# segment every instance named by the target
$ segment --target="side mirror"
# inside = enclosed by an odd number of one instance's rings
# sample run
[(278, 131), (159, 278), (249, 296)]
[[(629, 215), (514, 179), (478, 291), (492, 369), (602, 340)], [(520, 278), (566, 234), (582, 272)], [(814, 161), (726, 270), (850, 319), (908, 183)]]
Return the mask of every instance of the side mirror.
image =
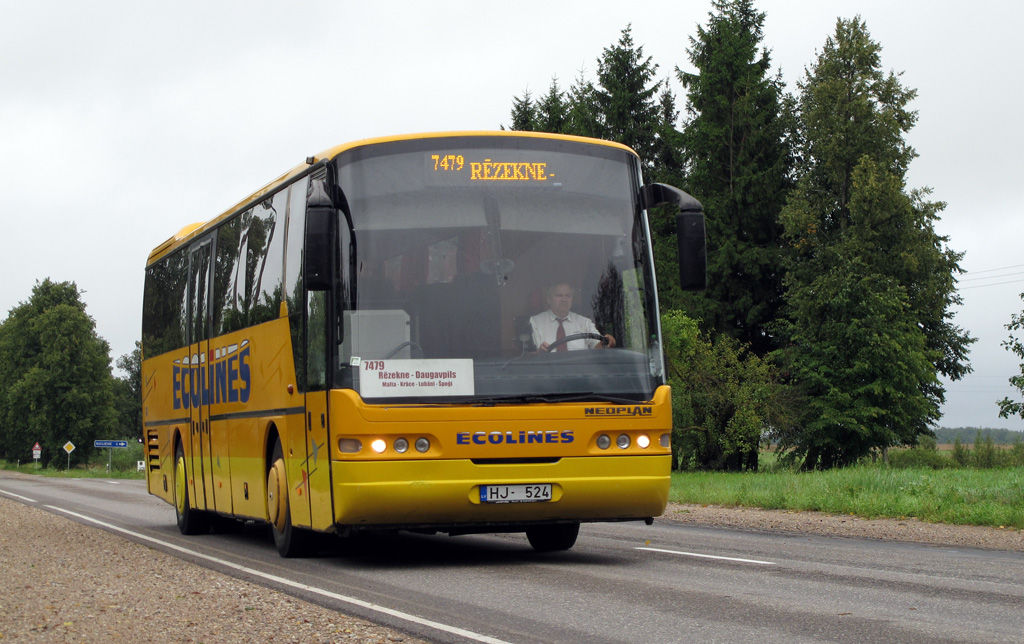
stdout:
[(656, 183), (643, 186), (641, 195), (644, 209), (649, 209), (665, 203), (676, 205), (679, 210), (676, 217), (676, 227), (678, 242), (678, 257), (681, 287), (685, 290), (703, 290), (707, 283), (705, 221), (702, 204), (686, 192), (665, 184)]
[(307, 208), (305, 226), (305, 239), (303, 259), (303, 272), (306, 289), (310, 291), (322, 291), (331, 289), (333, 269), (334, 223), (337, 218), (337, 212), (334, 208), (322, 181), (315, 180), (312, 185), (312, 190), (307, 200)]

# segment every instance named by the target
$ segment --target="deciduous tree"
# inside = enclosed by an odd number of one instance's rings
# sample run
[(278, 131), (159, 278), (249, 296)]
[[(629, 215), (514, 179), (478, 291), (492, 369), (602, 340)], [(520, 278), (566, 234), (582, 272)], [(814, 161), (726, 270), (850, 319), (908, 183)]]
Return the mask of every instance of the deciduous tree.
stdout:
[(137, 438), (143, 435), (142, 421), (141, 368), (141, 342), (136, 341), (135, 347), (131, 353), (123, 355), (116, 360), (116, 366), (124, 373), (123, 377), (114, 378), (114, 397), (117, 416), (117, 435), (122, 438)]
[(863, 21), (839, 19), (835, 32), (798, 86), (802, 167), (799, 182), (780, 216), (791, 251), (785, 282), (789, 321), (783, 327), (789, 343), (784, 352), (789, 372), (813, 402), (806, 404), (799, 431), (782, 442), (803, 457), (806, 468), (848, 464), (872, 450), (913, 443), (936, 419), (945, 394), (937, 373), (957, 380), (970, 370), (966, 357), (973, 338), (952, 323), (952, 307), (961, 301), (955, 287), (962, 254), (949, 249), (933, 227), (944, 204), (924, 202), (927, 190), (907, 191), (904, 174), (915, 153), (903, 138), (918, 118), (908, 107), (916, 92), (903, 88), (898, 75), (881, 71), (880, 46), (872, 41)]
[(777, 369), (770, 358), (760, 358), (731, 337), (721, 334), (713, 338), (698, 329), (697, 322), (678, 311), (667, 311), (663, 318), (673, 402), (673, 441), (674, 461), (677, 468), (722, 469), (728, 470), (757, 469), (759, 449), (765, 437), (789, 429), (796, 407), (793, 390), (781, 382)]
[[(1002, 346), (1022, 360), (1020, 367), (1021, 373), (1010, 377), (1009, 383), (1024, 395), (1024, 342), (1012, 333), (1008, 339), (1002, 343)], [(1024, 419), (1024, 402), (1011, 400), (1008, 396), (998, 402), (1000, 417), (1005, 418), (1016, 415)], [(1012, 332), (1024, 329), (1024, 313), (1011, 315), (1011, 321), (1005, 325), (1006, 329)], [(1020, 296), (1024, 301), (1024, 292)]]
[(70, 282), (55, 283), (47, 279), (36, 284), (29, 300), (12, 309), (0, 328), (0, 456), (9, 459), (24, 459), (30, 456), (33, 443), (38, 441), (43, 448), (43, 459), (52, 463), (63, 463), (65, 456), (62, 446), (68, 441), (75, 443), (75, 460), (87, 460), (94, 439), (113, 431), (116, 425), (108, 344), (96, 334), (94, 321), (87, 314), (77, 286)]

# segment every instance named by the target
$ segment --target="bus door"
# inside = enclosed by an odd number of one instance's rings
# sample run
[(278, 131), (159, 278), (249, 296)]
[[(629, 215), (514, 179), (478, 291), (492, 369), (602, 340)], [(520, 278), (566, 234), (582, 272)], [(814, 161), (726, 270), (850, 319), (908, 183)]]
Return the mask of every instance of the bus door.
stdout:
[(329, 330), (327, 320), (329, 294), (325, 291), (309, 291), (307, 297), (306, 319), (307, 323), (306, 346), (305, 440), (306, 456), (303, 468), (303, 493), (308, 500), (310, 526), (315, 529), (326, 529), (334, 522), (333, 515), (332, 492), (330, 483), (329, 424), (327, 380), (327, 338)]
[(213, 478), (209, 413), (209, 366), (211, 362), (209, 355), (209, 337), (210, 333), (209, 304), (211, 269), (211, 239), (204, 239), (190, 247), (189, 292), (189, 342), (190, 384), (189, 388), (190, 430), (189, 434), (190, 452), (190, 481), (195, 481), (190, 491), (196, 507), (201, 510), (216, 510)]

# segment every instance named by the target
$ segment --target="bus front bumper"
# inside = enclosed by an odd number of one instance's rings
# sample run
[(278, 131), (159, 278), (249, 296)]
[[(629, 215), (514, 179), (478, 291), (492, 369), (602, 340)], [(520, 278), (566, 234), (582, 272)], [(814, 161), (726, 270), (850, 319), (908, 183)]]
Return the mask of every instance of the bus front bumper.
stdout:
[[(655, 517), (663, 513), (667, 503), (670, 481), (670, 455), (650, 456), (590, 457), (563, 458), (553, 463), (478, 464), (468, 460), (443, 460), (354, 462), (336, 461), (332, 463), (335, 526), (343, 529), (394, 528), (444, 530), (487, 525), (507, 527), (559, 521), (615, 521)], [(493, 503), (481, 501), (480, 486), (506, 486), (551, 484), (551, 499), (537, 502)]]

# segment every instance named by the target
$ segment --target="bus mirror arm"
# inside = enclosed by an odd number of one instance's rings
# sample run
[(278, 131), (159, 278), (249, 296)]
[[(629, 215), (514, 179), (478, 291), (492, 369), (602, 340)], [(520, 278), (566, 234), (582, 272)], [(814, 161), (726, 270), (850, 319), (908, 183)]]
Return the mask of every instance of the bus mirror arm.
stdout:
[(665, 184), (654, 183), (643, 186), (641, 193), (643, 207), (647, 210), (662, 204), (671, 204), (677, 206), (676, 225), (678, 244), (678, 255), (680, 282), (681, 288), (685, 290), (703, 290), (707, 285), (705, 220), (702, 204), (686, 192)]

